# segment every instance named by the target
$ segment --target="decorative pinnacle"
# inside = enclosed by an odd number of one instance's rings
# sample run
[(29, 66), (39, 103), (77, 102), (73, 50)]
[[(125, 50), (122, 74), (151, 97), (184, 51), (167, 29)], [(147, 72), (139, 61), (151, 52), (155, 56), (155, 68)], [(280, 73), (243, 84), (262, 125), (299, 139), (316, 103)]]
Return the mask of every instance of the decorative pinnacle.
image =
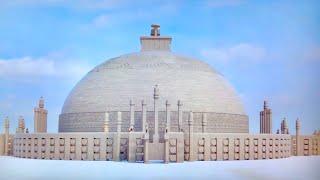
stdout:
[(9, 128), (9, 120), (8, 115), (5, 120), (5, 128)]
[(267, 110), (268, 108), (268, 102), (266, 101), (264, 101), (264, 110)]
[(44, 98), (42, 96), (39, 101), (39, 108), (44, 108)]
[(297, 118), (296, 123), (296, 129), (300, 129), (300, 125), (299, 118)]
[(160, 30), (158, 28), (161, 26), (158, 24), (152, 24), (151, 27), (152, 27), (150, 35), (153, 36), (160, 36)]
[(159, 99), (159, 92), (158, 85), (155, 85), (154, 90), (154, 99)]

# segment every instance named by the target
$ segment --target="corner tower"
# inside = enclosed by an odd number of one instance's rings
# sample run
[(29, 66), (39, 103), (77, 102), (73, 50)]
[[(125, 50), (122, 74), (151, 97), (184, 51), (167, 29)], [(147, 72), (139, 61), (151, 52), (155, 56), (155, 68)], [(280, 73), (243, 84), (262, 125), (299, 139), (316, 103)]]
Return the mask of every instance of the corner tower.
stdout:
[(272, 113), (271, 109), (268, 108), (268, 102), (266, 101), (264, 101), (264, 107), (263, 111), (260, 112), (260, 134), (272, 134)]
[(44, 100), (42, 96), (39, 101), (39, 107), (34, 109), (34, 133), (46, 133), (47, 131), (47, 111), (48, 110), (44, 109)]

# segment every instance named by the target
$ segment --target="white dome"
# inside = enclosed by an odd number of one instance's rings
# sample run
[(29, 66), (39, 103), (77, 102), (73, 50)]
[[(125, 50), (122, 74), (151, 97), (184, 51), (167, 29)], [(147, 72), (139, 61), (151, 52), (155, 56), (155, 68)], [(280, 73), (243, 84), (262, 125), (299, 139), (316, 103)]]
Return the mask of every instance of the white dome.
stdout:
[(91, 70), (73, 89), (65, 101), (59, 120), (59, 132), (77, 132), (81, 131), (90, 132), (103, 131), (103, 121), (105, 112), (109, 112), (110, 126), (110, 131), (115, 130), (116, 112), (121, 110), (122, 114), (122, 128), (129, 128), (129, 118), (130, 120), (129, 105), (131, 99), (135, 104), (135, 115), (134, 119), (136, 131), (142, 128), (141, 120), (142, 118), (141, 107), (141, 101), (147, 102), (147, 122), (150, 128), (151, 135), (154, 127), (153, 112), (153, 89), (157, 84), (160, 92), (160, 98), (158, 103), (159, 117), (159, 132), (163, 134), (165, 127), (165, 103), (167, 99), (171, 104), (171, 130), (177, 130), (177, 101), (179, 100), (183, 103), (182, 110), (182, 116), (183, 120), (187, 120), (189, 111), (194, 111), (195, 128), (195, 132), (201, 131), (201, 118), (203, 113), (207, 113), (207, 132), (227, 132), (244, 133), (248, 132), (248, 119), (240, 99), (233, 89), (220, 73), (215, 70), (209, 65), (201, 61), (195, 59), (174, 54), (170, 51), (171, 37), (165, 36), (160, 36), (160, 29), (153, 29), (150, 36), (144, 36), (140, 38), (141, 42), (141, 52), (124, 55), (108, 60)]
[(154, 85), (158, 85), (160, 93), (159, 110), (165, 110), (165, 101), (169, 100), (172, 105), (176, 105), (178, 100), (182, 100), (185, 111), (222, 113), (246, 115), (240, 99), (232, 88), (222, 75), (207, 64), (201, 61), (191, 58), (185, 57), (164, 51), (148, 51), (125, 55), (108, 60), (91, 70), (74, 88), (69, 95), (65, 102), (61, 114), (89, 112), (124, 111), (129, 111), (129, 101), (134, 100), (135, 104), (139, 106), (144, 99), (148, 105), (146, 110), (153, 111), (153, 89)]

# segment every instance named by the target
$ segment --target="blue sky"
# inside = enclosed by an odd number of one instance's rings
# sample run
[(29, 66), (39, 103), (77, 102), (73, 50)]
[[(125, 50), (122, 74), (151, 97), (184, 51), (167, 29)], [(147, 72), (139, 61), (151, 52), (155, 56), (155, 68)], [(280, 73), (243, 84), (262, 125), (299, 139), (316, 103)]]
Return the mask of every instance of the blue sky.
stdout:
[(273, 111), (273, 131), (279, 130), (281, 120), (286, 116), (290, 132), (295, 133), (295, 118), (300, 117), (302, 133), (307, 134), (320, 129), (319, 115), (320, 89), (320, 65), (320, 14), (319, 10), (320, 2), (308, 0), (304, 1), (286, 0), (275, 1), (227, 0), (178, 1), (144, 0), (131, 1), (127, 0), (40, 0), (0, 0), (0, 132), (4, 132), (4, 120), (7, 115), (11, 120), (11, 132), (15, 132), (20, 114), (25, 118), (27, 127), (33, 133), (33, 108), (38, 105), (38, 100), (41, 96), (45, 97), (45, 107), (49, 110), (48, 123), (48, 132), (57, 132), (58, 126), (58, 119), (64, 100), (72, 88), (89, 70), (108, 59), (122, 54), (139, 51), (140, 47), (139, 36), (148, 35), (151, 23), (159, 23), (161, 27), (161, 34), (173, 36), (172, 47), (173, 52), (197, 58), (207, 62), (221, 72), (234, 87), (240, 95), (243, 101), (249, 117), (250, 132), (259, 133), (259, 112), (262, 108), (264, 99), (269, 101), (269, 106)]

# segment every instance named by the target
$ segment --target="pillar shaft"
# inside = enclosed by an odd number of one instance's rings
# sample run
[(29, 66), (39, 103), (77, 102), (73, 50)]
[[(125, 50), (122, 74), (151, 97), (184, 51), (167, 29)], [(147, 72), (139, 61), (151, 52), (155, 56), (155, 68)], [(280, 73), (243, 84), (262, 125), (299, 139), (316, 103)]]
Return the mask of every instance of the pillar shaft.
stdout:
[(205, 112), (202, 116), (202, 133), (206, 133), (207, 120), (207, 116)]
[(143, 160), (144, 158), (144, 163), (149, 163), (149, 155), (148, 157), (149, 151), (149, 133), (145, 133), (144, 136), (144, 156)]
[(9, 123), (10, 123), (8, 118), (6, 118), (5, 123), (5, 145), (4, 143), (5, 149), (5, 156), (8, 156), (9, 154), (9, 127), (10, 127)]
[(180, 100), (178, 102), (178, 132), (181, 132), (182, 128), (182, 104)]
[(134, 122), (134, 105), (135, 105), (133, 101), (131, 99), (130, 102), (130, 127), (133, 127), (135, 123)]
[(118, 111), (117, 116), (117, 127), (116, 142), (115, 146), (114, 159), (116, 161), (120, 161), (120, 148), (121, 132), (121, 123), (122, 117), (121, 117), (122, 115), (120, 111)]
[(109, 115), (106, 111), (105, 115), (104, 126), (104, 131), (105, 133), (109, 132)]
[(168, 100), (166, 102), (166, 126), (169, 133), (171, 129), (170, 123), (171, 125), (170, 114), (170, 104)]
[(143, 100), (142, 102), (142, 132), (146, 132), (146, 105), (147, 105)]
[(299, 135), (299, 132), (300, 128), (299, 119), (297, 119), (296, 122), (296, 156), (299, 156), (300, 150), (299, 146), (300, 147)]
[(157, 106), (159, 98), (159, 91), (157, 85), (154, 89), (154, 122), (155, 126), (154, 129), (155, 127), (154, 131), (153, 142), (159, 142), (159, 132), (158, 117), (158, 106)]
[(194, 124), (193, 118), (193, 114), (194, 113), (190, 112), (189, 117), (189, 123), (188, 121), (189, 125), (189, 161), (193, 161), (194, 159), (193, 144), (193, 122)]

